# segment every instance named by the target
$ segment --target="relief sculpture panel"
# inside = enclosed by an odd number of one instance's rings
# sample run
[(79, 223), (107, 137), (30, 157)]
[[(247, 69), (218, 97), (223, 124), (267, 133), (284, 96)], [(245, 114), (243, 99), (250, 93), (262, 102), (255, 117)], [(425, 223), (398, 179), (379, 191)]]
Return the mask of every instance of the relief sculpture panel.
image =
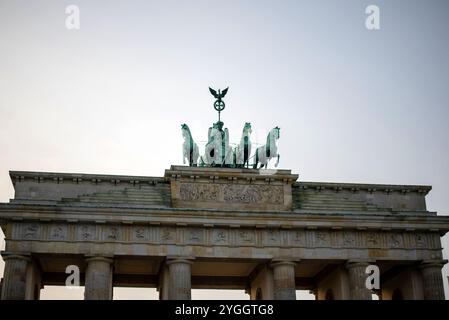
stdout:
[(195, 183), (181, 182), (179, 185), (179, 192), (174, 195), (174, 204), (179, 206), (221, 208), (225, 207), (246, 208), (251, 207), (257, 209), (287, 209), (284, 199), (284, 187), (281, 185), (250, 184), (203, 183)]

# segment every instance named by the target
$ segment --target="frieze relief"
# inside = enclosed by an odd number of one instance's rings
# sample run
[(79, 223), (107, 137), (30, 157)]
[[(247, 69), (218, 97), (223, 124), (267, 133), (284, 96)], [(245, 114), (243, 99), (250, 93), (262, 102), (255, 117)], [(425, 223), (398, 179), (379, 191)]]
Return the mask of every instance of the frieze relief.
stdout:
[(143, 226), (137, 226), (132, 228), (132, 239), (135, 241), (145, 241), (149, 239), (148, 228)]
[(247, 229), (238, 229), (240, 230), (235, 230), (237, 234), (236, 241), (236, 245), (249, 246), (255, 246), (256, 244), (255, 230)]
[(214, 245), (228, 245), (229, 243), (228, 229), (213, 229), (212, 232), (212, 239), (211, 243)]
[(217, 184), (195, 183), (180, 183), (180, 199), (184, 201), (222, 202), (233, 203), (256, 204), (262, 203), (269, 204), (282, 205), (284, 202), (284, 191), (283, 186), (273, 185), (262, 185), (250, 184), (246, 185), (240, 184)]
[(82, 241), (91, 241), (96, 240), (96, 227), (93, 225), (80, 225), (82, 226), (77, 226), (77, 240)]
[(159, 229), (160, 235), (160, 242), (163, 243), (167, 244), (172, 243), (170, 244), (176, 243), (176, 228), (172, 227), (163, 227)]
[(202, 244), (204, 241), (203, 229), (197, 228), (187, 228), (184, 233), (185, 238), (185, 242), (188, 244)]
[(323, 246), (330, 246), (330, 237), (329, 232), (323, 231), (316, 231), (315, 233), (314, 231), (315, 237), (315, 242), (314, 240), (315, 245), (320, 247)]
[(58, 240), (62, 241), (67, 239), (68, 229), (66, 225), (51, 225), (49, 228), (49, 233), (48, 238), (52, 240)]
[(348, 231), (343, 231), (342, 234), (342, 243), (344, 247), (354, 247), (356, 242), (356, 237), (354, 232)]
[(279, 246), (281, 242), (280, 234), (279, 230), (271, 229), (269, 229), (264, 232), (265, 237), (264, 238), (264, 245), (268, 245), (270, 246), (275, 245)]
[(260, 203), (283, 204), (283, 186), (252, 185), (223, 185), (223, 197), (224, 201), (228, 202), (247, 203)]
[(112, 226), (106, 226), (102, 227), (102, 239), (105, 241), (109, 242), (120, 241), (122, 238), (122, 228), (119, 226), (114, 226), (116, 225)]
[(196, 184), (184, 183), (180, 185), (180, 199), (188, 201), (219, 201), (219, 196), (220, 190), (219, 185), (213, 184)]
[(426, 234), (424, 233), (417, 233), (413, 235), (415, 236), (414, 237), (415, 245), (418, 248), (424, 248), (426, 247), (428, 242), (428, 238)]
[(403, 247), (403, 238), (401, 234), (399, 233), (390, 233), (388, 237), (388, 246), (391, 248), (396, 248)]
[(306, 245), (306, 243), (305, 232), (301, 231), (291, 231), (290, 233), (289, 231), (290, 238), (289, 236), (290, 243), (292, 246), (305, 247)]
[(38, 223), (27, 223), (22, 225), (22, 235), (23, 239), (39, 239), (41, 236), (40, 232), (42, 228), (41, 227)]
[(110, 225), (78, 224), (20, 223), (13, 226), (12, 238), (19, 240), (77, 241), (130, 242), (142, 242), (154, 244), (172, 244), (197, 245), (275, 247), (282, 246), (305, 248), (368, 248), (391, 249), (439, 249), (441, 245), (438, 234), (419, 232), (370, 231), (348, 230), (307, 230), (303, 229), (295, 230), (283, 230), (268, 228), (214, 228), (162, 226), (132, 226)]
[(379, 234), (375, 232), (367, 232), (365, 235), (365, 242), (367, 247), (379, 247), (380, 245), (380, 243)]

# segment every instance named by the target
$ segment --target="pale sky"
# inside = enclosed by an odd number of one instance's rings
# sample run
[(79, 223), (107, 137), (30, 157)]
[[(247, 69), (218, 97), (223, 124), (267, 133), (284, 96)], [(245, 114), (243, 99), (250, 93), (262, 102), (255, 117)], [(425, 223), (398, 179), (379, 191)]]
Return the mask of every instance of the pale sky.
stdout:
[[(182, 139), (180, 125), (187, 122), (196, 141), (206, 141), (208, 127), (217, 119), (207, 87), (221, 88), (230, 87), (222, 117), (234, 143), (238, 142), (245, 122), (252, 122), (254, 142), (262, 142), (270, 128), (281, 126), (279, 149), (281, 156), (280, 167), (300, 174), (300, 180), (315, 181), (408, 184), (428, 184), (434, 187), (427, 198), (428, 210), (449, 215), (449, 169), (449, 2), (445, 0), (405, 0), (251, 1), (247, 0), (147, 1), (50, 1), (0, 0), (0, 203), (14, 197), (8, 170), (97, 173), (160, 176), (173, 164), (182, 164)], [(365, 8), (372, 3), (380, 8), (380, 30), (367, 30)], [(65, 8), (72, 4), (80, 8), (80, 30), (67, 30)], [(61, 291), (45, 289), (42, 297), (57, 298)], [(443, 243), (447, 259), (449, 243), (447, 235)], [(445, 277), (446, 295), (449, 298), (448, 281)], [(0, 260), (0, 276), (4, 266)]]

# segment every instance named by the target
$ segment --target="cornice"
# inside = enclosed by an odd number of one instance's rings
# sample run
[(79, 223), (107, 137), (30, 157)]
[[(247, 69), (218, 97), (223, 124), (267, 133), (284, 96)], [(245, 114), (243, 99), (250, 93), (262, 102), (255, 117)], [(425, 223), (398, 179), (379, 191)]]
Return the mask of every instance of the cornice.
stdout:
[(388, 194), (395, 192), (399, 192), (405, 194), (411, 192), (416, 192), (425, 195), (430, 191), (431, 191), (432, 187), (428, 185), (404, 185), (382, 184), (374, 184), (352, 183), (321, 182), (316, 182), (300, 181), (294, 183), (293, 186), (304, 190), (308, 189), (318, 191), (328, 190), (336, 192), (339, 192), (344, 190), (349, 191), (356, 193), (357, 192), (362, 191), (370, 193), (377, 192), (382, 192)]
[(14, 185), (19, 182), (29, 181), (39, 183), (47, 182), (62, 183), (74, 183), (78, 184), (83, 183), (92, 183), (96, 184), (101, 183), (109, 183), (115, 185), (122, 183), (125, 183), (133, 185), (145, 183), (154, 184), (167, 181), (168, 180), (162, 177), (144, 176), (115, 175), (99, 174), (69, 173), (43, 172), (21, 171), (10, 171), (9, 174)]
[(442, 235), (449, 231), (449, 216), (419, 215), (400, 216), (388, 214), (381, 215), (347, 214), (319, 214), (315, 213), (311, 214), (284, 212), (253, 212), (249, 214), (245, 211), (227, 211), (225, 216), (222, 211), (205, 209), (197, 210), (167, 208), (141, 209), (132, 208), (125, 210), (118, 208), (57, 207), (53, 206), (31, 206), (2, 204), (0, 208), (0, 220), (7, 221), (27, 221), (79, 223), (83, 222), (92, 223), (147, 224), (182, 225), (194, 225), (212, 227), (226, 226), (231, 227), (282, 228), (323, 229), (336, 229), (379, 230), (383, 231), (396, 230), (402, 230), (410, 232), (421, 230), (436, 232)]

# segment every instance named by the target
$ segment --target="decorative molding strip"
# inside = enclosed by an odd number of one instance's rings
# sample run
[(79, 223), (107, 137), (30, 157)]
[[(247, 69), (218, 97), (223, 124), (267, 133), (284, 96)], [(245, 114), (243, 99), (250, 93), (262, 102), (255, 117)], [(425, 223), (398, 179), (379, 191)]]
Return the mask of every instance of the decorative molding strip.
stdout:
[(169, 244), (201, 246), (255, 247), (298, 248), (318, 249), (325, 248), (339, 249), (410, 250), (437, 250), (442, 248), (438, 233), (424, 232), (413, 233), (409, 232), (383, 231), (312, 229), (250, 228), (170, 226), (157, 226), (141, 225), (125, 226), (121, 224), (112, 225), (48, 223), (22, 223), (16, 222), (12, 227), (11, 240), (34, 240), (54, 242), (62, 241), (77, 242), (91, 242), (144, 243), (165, 245)]

